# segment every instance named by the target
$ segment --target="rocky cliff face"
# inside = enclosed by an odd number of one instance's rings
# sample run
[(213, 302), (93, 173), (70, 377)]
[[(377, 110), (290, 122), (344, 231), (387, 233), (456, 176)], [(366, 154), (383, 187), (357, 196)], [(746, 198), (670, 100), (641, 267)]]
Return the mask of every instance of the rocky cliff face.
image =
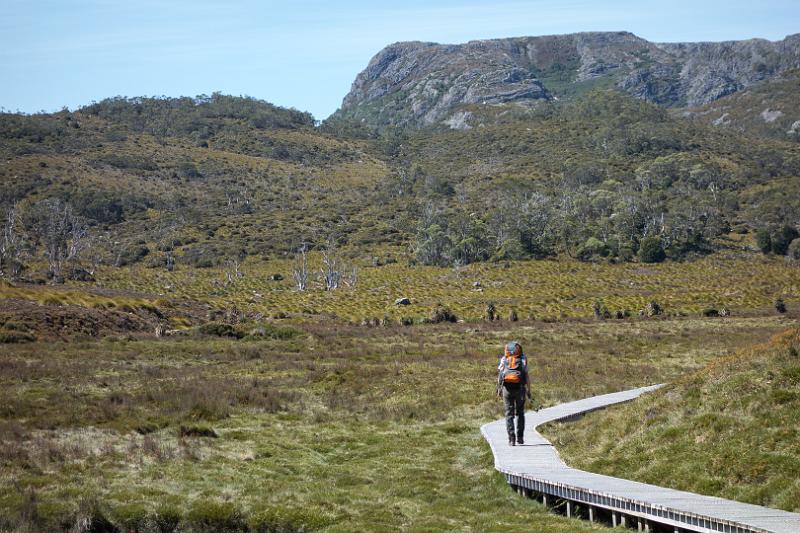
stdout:
[(739, 131), (762, 137), (770, 137), (786, 141), (800, 142), (800, 70), (791, 70), (748, 89), (742, 90), (699, 107), (675, 110), (675, 115), (696, 120), (718, 128)]
[(775, 42), (758, 39), (732, 42), (659, 44), (647, 41), (627, 32), (596, 32), (558, 36), (528, 37), (475, 41), (459, 45), (413, 42), (392, 44), (379, 52), (356, 78), (337, 115), (356, 119), (372, 125), (430, 125), (441, 121), (468, 128), (463, 118), (463, 105), (515, 103), (526, 106), (557, 98), (570, 98), (596, 87), (615, 87), (631, 95), (669, 107), (702, 105), (770, 78), (788, 69), (800, 67), (800, 34)]

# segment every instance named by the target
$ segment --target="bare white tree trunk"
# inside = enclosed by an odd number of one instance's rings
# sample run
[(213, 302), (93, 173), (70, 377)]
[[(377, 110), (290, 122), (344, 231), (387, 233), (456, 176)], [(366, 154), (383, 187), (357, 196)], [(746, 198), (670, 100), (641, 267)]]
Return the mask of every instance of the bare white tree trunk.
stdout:
[(292, 273), (295, 284), (298, 291), (306, 291), (308, 284), (308, 278), (309, 274), (306, 247), (305, 242), (297, 252), (292, 269)]
[(86, 226), (73, 219), (70, 223), (71, 228), (67, 248), (66, 261), (71, 262), (78, 258), (79, 255), (85, 250), (90, 248), (91, 244), (87, 238), (88, 234), (88, 230)]
[(0, 238), (0, 278), (5, 277), (16, 278), (22, 268), (20, 258), (23, 250), (23, 240), (20, 230), (19, 210), (15, 206), (8, 211)]
[(76, 259), (86, 246), (88, 232), (84, 221), (74, 213), (70, 205), (65, 203), (58, 199), (47, 199), (35, 204), (35, 221), (31, 228), (37, 239), (44, 244), (44, 254), (48, 261), (49, 270), (55, 280), (60, 279), (65, 262), (70, 262)]
[(323, 267), (321, 271), (325, 284), (326, 290), (334, 290), (340, 287), (342, 276), (340, 261), (335, 246), (329, 243), (322, 251), (322, 255)]
[(227, 266), (226, 277), (228, 284), (232, 284), (235, 280), (243, 278), (244, 276), (240, 269), (241, 265), (241, 261), (237, 258), (235, 259), (229, 259), (226, 263)]

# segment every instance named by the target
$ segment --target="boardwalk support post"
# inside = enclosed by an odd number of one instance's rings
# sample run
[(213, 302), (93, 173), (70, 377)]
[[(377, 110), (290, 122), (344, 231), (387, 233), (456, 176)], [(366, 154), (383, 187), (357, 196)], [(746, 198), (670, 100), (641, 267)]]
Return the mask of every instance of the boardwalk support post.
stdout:
[(566, 515), (569, 519), (572, 515), (571, 502), (568, 500), (566, 500)]
[(612, 527), (617, 527), (617, 525), (618, 517), (616, 512), (612, 511), (611, 516), (612, 514)]
[(589, 520), (592, 524), (594, 521), (594, 508), (591, 506), (588, 507)]

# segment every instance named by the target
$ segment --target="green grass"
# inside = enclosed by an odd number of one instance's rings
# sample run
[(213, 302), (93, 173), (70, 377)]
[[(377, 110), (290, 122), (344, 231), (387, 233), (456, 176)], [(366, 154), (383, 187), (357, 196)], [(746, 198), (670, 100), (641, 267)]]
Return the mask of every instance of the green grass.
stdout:
[(576, 423), (547, 426), (547, 433), (569, 464), (579, 468), (615, 476), (797, 512), (800, 508), (800, 441), (797, 434), (800, 421), (800, 331), (793, 330), (776, 337), (767, 344), (747, 349), (734, 356), (716, 360), (708, 366), (679, 380), (668, 387), (631, 404), (588, 416)]
[[(71, 526), (82, 517), (105, 518), (120, 526), (173, 520), (190, 530), (264, 524), (333, 531), (448, 530), (452, 529), (566, 531), (592, 530), (591, 525), (550, 515), (539, 504), (515, 496), (492, 467), (493, 457), (477, 431), (482, 423), (502, 416), (494, 393), (494, 359), (503, 343), (512, 337), (521, 341), (530, 355), (537, 402), (548, 405), (603, 392), (674, 379), (756, 339), (765, 339), (787, 324), (780, 316), (712, 320), (695, 318), (597, 322), (445, 324), (407, 327), (367, 328), (315, 323), (294, 326), (299, 333), (254, 341), (203, 338), (95, 341), (2, 346), (0, 361), (0, 450), (0, 512), (7, 528), (24, 521), (48, 530)], [(188, 427), (211, 430), (218, 436), (185, 436)]]

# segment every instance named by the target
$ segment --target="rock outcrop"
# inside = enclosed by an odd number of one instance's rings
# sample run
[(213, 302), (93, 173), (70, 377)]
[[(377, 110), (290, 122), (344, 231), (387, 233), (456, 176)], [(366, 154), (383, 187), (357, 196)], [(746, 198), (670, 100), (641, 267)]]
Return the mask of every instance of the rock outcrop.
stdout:
[(706, 123), (712, 126), (744, 132), (757, 136), (769, 137), (796, 142), (800, 140), (798, 133), (800, 129), (800, 70), (790, 70), (750, 87), (701, 106), (679, 110), (680, 116)]
[(356, 78), (337, 115), (358, 120), (374, 126), (395, 125), (423, 126), (443, 122), (457, 128), (469, 128), (469, 118), (462, 107), (471, 105), (514, 104), (531, 107), (551, 99), (573, 97), (595, 87), (615, 87), (633, 96), (668, 107), (699, 106), (759, 83), (789, 69), (800, 67), (800, 33), (775, 42), (760, 39), (712, 43), (652, 43), (627, 32), (593, 32), (557, 36), (527, 37), (474, 41), (458, 45), (415, 42), (395, 43), (381, 50)]

